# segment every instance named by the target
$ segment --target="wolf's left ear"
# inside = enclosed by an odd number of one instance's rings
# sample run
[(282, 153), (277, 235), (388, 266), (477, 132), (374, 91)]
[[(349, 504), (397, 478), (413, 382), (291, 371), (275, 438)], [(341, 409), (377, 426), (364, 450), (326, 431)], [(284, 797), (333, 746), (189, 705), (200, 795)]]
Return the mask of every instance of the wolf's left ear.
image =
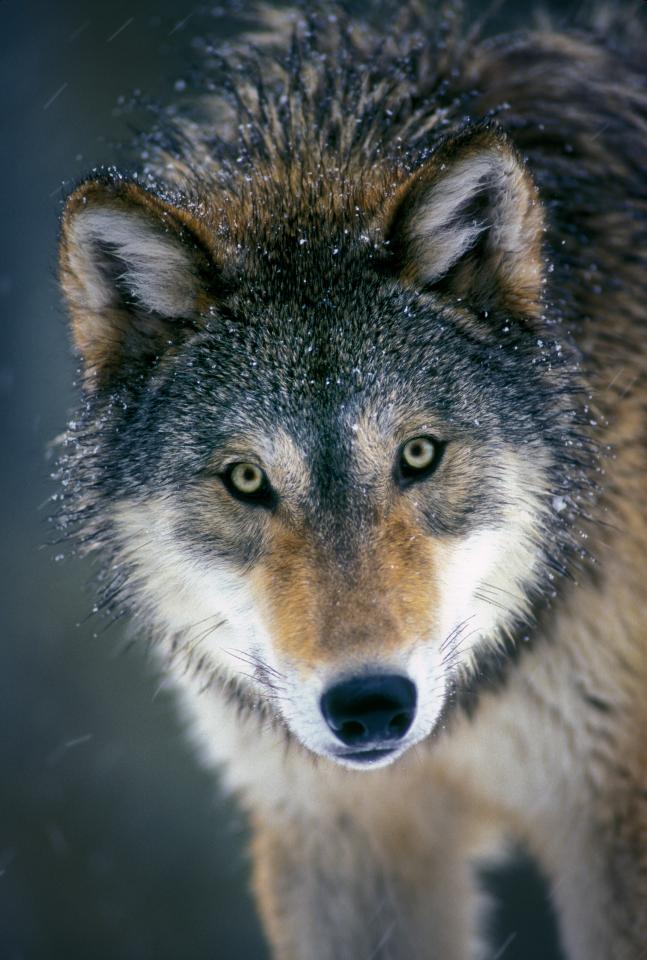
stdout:
[(84, 362), (86, 383), (99, 386), (154, 359), (195, 329), (198, 317), (209, 301), (209, 291), (219, 275), (208, 247), (209, 238), (188, 211), (162, 199), (131, 180), (103, 178), (82, 183), (68, 199), (63, 216), (60, 249), (60, 279), (71, 315), (73, 340)]
[(543, 230), (542, 210), (535, 185), (523, 162), (504, 133), (490, 126), (478, 125), (446, 141), (421, 168), (399, 189), (387, 220), (386, 237), (398, 271), (405, 281), (426, 287), (440, 289), (482, 310), (502, 309), (531, 317), (538, 313), (542, 279), (541, 241)]

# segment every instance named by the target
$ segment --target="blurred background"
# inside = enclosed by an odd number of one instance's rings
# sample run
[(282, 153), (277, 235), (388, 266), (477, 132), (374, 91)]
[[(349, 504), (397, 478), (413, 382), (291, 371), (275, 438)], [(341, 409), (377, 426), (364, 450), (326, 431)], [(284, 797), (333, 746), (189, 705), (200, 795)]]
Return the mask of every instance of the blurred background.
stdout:
[[(249, 897), (245, 822), (196, 762), (185, 740), (172, 702), (137, 644), (126, 649), (123, 626), (109, 628), (89, 616), (93, 599), (86, 586), (91, 567), (67, 556), (67, 546), (51, 547), (48, 498), (54, 491), (47, 445), (63, 428), (72, 403), (73, 364), (56, 279), (57, 221), (66, 190), (96, 163), (115, 159), (115, 142), (130, 138), (130, 117), (121, 107), (135, 89), (168, 101), (181, 89), (193, 58), (193, 40), (204, 32), (223, 39), (236, 30), (235, 21), (220, 8), (195, 7), (183, 0), (114, 0), (109, 5), (75, 0), (0, 0), (2, 223), (0, 243), (0, 377), (3, 537), (0, 585), (3, 635), (0, 644), (0, 941), (1, 960), (190, 960), (204, 958), (266, 960), (267, 955)], [(513, 868), (489, 872), (486, 881), (499, 901), (491, 923), (495, 960), (560, 960), (545, 887), (530, 865), (520, 862)], [(530, 21), (530, 6), (510, 0), (497, 15), (497, 27), (522, 26)], [(574, 4), (552, 3), (567, 18)]]

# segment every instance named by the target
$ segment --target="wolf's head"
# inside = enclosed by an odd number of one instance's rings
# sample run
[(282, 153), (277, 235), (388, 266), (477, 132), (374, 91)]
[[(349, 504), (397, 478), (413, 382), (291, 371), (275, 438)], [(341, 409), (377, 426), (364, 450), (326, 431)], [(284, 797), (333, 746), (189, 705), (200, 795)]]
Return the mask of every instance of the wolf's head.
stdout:
[(478, 126), (446, 140), (412, 176), (399, 169), (331, 173), (323, 163), (294, 171), (266, 171), (239, 193), (211, 190), (189, 200), (110, 174), (82, 183), (69, 198), (62, 224), (62, 281), (84, 370), (84, 406), (69, 436), (68, 476), (87, 543), (107, 550), (106, 594), (126, 603), (151, 625), (180, 665), (192, 654), (205, 673), (235, 687), (240, 700), (261, 705), (309, 749), (349, 766), (380, 765), (395, 758), (433, 730), (453, 683), (478, 666), (479, 657), (524, 618), (559, 564), (560, 531), (570, 490), (556, 451), (568, 442), (570, 405), (563, 393), (562, 352), (540, 314), (542, 212), (531, 176), (507, 139), (492, 127)]

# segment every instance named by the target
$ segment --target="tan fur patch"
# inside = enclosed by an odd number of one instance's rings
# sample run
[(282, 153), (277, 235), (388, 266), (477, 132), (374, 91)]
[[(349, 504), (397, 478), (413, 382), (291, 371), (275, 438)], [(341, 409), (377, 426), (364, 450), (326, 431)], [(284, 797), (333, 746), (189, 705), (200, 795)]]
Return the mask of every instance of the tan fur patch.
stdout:
[(306, 533), (283, 529), (270, 534), (264, 561), (253, 573), (254, 588), (279, 654), (306, 670), (341, 659), (383, 656), (391, 651), (411, 646), (422, 637), (427, 637), (433, 622), (437, 599), (433, 545), (429, 538), (422, 536), (409, 506), (402, 502), (385, 517), (371, 541), (350, 565), (316, 547)]

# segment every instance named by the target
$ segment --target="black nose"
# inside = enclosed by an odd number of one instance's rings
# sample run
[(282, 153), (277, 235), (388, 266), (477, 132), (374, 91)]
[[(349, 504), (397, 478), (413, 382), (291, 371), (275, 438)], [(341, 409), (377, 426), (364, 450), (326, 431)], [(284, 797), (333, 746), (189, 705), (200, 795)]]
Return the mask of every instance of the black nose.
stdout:
[(337, 738), (347, 746), (369, 745), (402, 739), (410, 728), (415, 715), (416, 701), (416, 689), (413, 683), (405, 677), (394, 675), (377, 675), (353, 678), (334, 685), (321, 698), (321, 709), (326, 722)]

